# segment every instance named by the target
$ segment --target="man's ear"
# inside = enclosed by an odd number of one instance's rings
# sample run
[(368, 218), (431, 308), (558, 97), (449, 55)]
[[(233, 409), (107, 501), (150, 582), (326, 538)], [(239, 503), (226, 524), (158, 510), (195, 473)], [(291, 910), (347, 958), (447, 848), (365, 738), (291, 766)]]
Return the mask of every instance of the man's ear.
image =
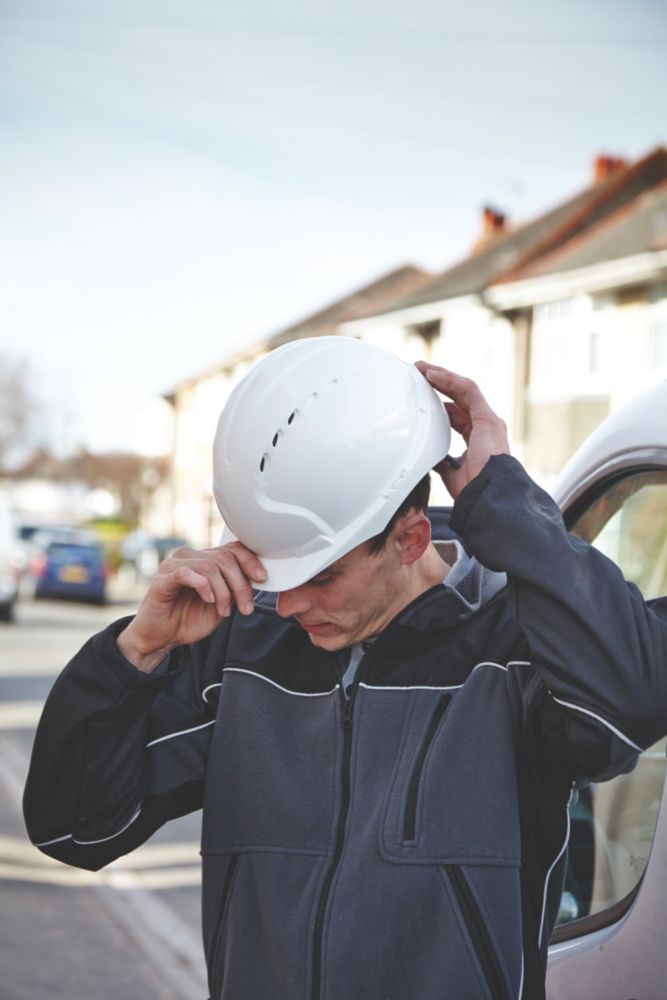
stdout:
[(396, 524), (392, 534), (394, 543), (398, 551), (400, 560), (403, 565), (409, 565), (417, 561), (425, 552), (431, 542), (431, 527), (430, 520), (424, 512), (412, 511), (400, 518)]

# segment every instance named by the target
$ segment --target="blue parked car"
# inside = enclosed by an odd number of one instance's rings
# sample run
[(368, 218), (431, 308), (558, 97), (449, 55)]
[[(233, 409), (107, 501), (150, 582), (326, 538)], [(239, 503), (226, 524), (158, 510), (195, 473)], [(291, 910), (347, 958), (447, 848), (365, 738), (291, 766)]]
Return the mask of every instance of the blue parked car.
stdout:
[(52, 541), (40, 552), (34, 556), (31, 565), (31, 571), (35, 580), (34, 597), (64, 597), (102, 604), (106, 602), (106, 588), (108, 576), (108, 569), (105, 554), (101, 545), (96, 542)]

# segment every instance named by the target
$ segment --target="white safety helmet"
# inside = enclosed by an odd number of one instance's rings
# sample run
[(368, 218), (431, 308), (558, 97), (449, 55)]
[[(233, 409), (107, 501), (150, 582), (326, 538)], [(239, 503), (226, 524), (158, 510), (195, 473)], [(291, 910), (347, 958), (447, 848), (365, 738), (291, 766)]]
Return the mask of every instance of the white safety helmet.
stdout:
[(260, 557), (268, 576), (261, 589), (280, 592), (304, 583), (360, 543), (381, 532), (415, 485), (447, 454), (450, 441), (449, 420), (440, 398), (416, 368), (381, 348), (348, 337), (330, 336), (292, 341), (263, 357), (234, 389), (220, 416), (213, 449), (214, 495), (225, 523), (222, 543), (237, 539)]

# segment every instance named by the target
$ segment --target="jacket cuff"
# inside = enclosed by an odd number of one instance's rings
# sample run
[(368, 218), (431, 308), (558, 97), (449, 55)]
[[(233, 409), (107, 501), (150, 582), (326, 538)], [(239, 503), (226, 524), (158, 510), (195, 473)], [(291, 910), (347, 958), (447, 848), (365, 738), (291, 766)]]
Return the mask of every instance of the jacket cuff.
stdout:
[(526, 471), (516, 458), (508, 454), (492, 455), (479, 474), (465, 486), (455, 501), (450, 521), (450, 526), (465, 539), (468, 523), (473, 516), (475, 508), (484, 493), (491, 484), (497, 485), (503, 481), (509, 484), (513, 480), (524, 480), (528, 477)]
[(93, 637), (92, 642), (96, 656), (112, 676), (109, 678), (110, 686), (120, 693), (119, 688), (123, 690), (137, 688), (152, 689), (156, 692), (165, 687), (171, 677), (179, 671), (170, 668), (177, 657), (173, 657), (171, 653), (164, 658), (155, 670), (150, 673), (141, 671), (125, 658), (118, 647), (116, 639), (133, 619), (132, 615), (118, 620)]

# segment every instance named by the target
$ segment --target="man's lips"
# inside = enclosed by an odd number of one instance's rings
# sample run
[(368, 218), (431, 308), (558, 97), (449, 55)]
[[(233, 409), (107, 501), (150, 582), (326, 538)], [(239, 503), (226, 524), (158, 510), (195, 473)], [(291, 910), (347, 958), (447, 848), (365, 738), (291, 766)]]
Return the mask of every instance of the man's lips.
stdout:
[(332, 623), (328, 622), (311, 623), (299, 621), (299, 623), (308, 633), (315, 634), (319, 634), (327, 631), (335, 627)]

